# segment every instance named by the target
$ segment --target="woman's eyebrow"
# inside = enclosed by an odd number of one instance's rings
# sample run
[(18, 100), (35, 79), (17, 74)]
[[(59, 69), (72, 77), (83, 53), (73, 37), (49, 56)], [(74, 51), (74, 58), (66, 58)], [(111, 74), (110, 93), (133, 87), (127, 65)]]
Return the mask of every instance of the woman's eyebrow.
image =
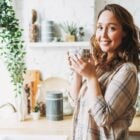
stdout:
[(105, 23), (107, 24), (101, 23), (97, 23), (98, 27), (100, 25), (110, 25), (119, 26), (121, 25), (113, 22), (109, 22), (111, 23)]

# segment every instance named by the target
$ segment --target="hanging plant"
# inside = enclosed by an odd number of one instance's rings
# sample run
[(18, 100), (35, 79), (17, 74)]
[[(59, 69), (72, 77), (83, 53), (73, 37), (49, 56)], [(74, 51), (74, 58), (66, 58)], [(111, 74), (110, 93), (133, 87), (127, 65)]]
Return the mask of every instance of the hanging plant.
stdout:
[(24, 59), (26, 54), (24, 45), (22, 44), (24, 43), (22, 37), (22, 29), (20, 28), (18, 19), (16, 19), (15, 12), (12, 6), (11, 0), (0, 0), (0, 55), (4, 61), (4, 62), (6, 65), (7, 69), (10, 74), (11, 78), (11, 82), (12, 82), (14, 86), (14, 90), (16, 94), (21, 94), (23, 89), (23, 76), (26, 70), (25, 61)]

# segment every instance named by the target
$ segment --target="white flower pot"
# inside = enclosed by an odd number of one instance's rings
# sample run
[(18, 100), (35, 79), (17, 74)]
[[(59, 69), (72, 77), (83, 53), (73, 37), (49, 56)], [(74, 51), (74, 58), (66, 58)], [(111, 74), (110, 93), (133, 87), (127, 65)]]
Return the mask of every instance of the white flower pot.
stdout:
[(38, 120), (40, 117), (40, 112), (32, 112), (31, 114), (32, 116), (33, 121), (34, 120)]

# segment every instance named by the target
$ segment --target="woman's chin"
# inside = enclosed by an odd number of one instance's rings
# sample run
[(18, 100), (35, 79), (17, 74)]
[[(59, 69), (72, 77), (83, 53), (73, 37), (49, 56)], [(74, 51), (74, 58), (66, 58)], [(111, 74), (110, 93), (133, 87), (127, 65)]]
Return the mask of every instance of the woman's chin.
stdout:
[(107, 49), (100, 49), (105, 53), (106, 53), (110, 50)]

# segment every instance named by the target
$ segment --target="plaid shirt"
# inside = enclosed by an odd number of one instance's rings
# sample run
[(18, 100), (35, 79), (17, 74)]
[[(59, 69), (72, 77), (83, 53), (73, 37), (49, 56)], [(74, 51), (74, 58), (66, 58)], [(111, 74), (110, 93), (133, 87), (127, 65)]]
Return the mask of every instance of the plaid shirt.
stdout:
[(101, 74), (97, 73), (99, 76), (98, 80), (100, 84), (102, 92), (103, 95), (95, 98), (92, 103), (89, 100), (87, 96), (88, 89), (85, 82), (81, 88), (79, 96), (77, 100), (72, 99), (70, 95), (70, 98), (71, 104), (75, 106), (75, 110), (73, 116), (73, 140), (127, 140), (128, 136), (128, 129), (131, 124), (133, 118), (135, 114), (135, 109), (134, 107), (138, 93), (138, 79), (136, 67), (131, 63), (125, 63), (121, 65), (113, 72), (106, 72)]

